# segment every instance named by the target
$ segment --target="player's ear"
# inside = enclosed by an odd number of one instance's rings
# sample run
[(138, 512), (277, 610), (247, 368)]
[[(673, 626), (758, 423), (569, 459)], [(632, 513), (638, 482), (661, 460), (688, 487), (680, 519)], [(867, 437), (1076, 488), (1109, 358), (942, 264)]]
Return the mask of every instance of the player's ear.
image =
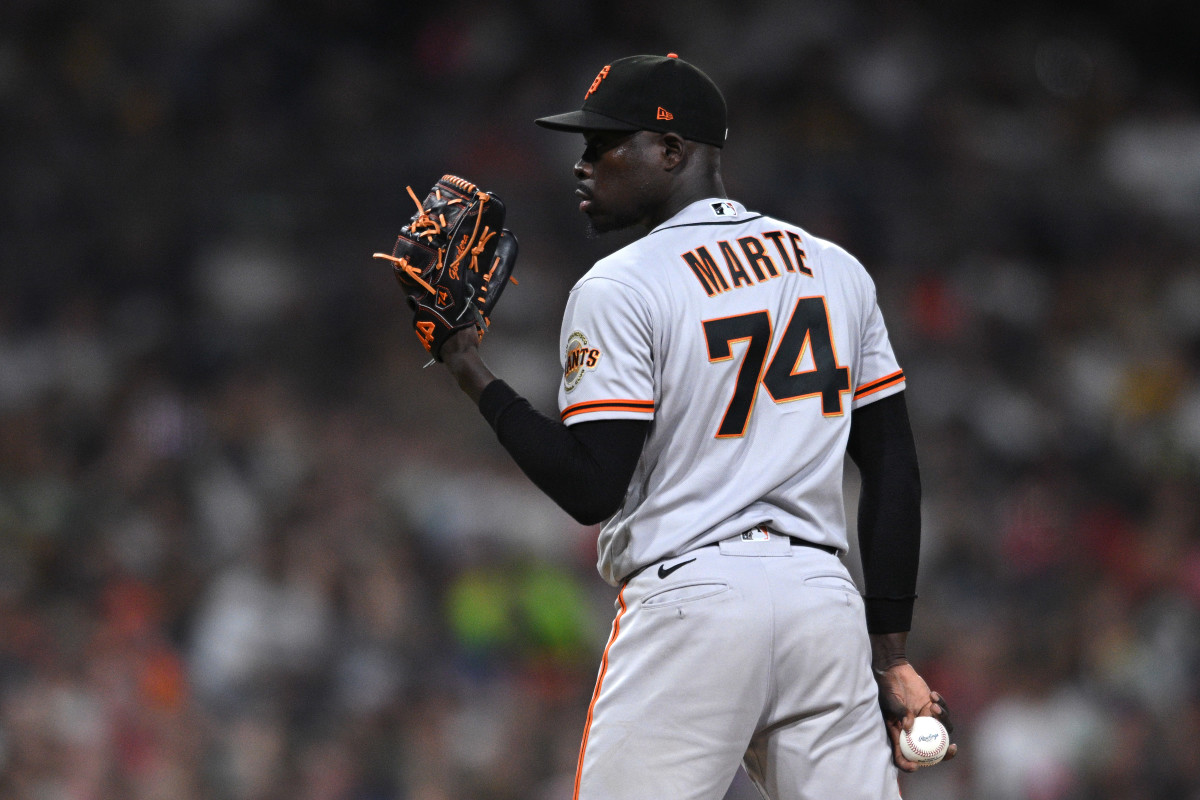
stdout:
[(687, 142), (682, 137), (675, 133), (668, 132), (659, 135), (659, 145), (664, 167), (668, 171), (673, 170), (687, 161)]

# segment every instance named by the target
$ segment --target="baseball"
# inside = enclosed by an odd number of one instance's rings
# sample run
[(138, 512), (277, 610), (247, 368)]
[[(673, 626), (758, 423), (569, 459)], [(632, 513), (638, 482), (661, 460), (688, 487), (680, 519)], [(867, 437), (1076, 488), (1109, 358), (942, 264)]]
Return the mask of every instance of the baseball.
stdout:
[(947, 752), (949, 745), (949, 736), (945, 727), (936, 718), (925, 716), (916, 717), (911, 731), (902, 731), (899, 741), (901, 753), (909, 760), (922, 765), (932, 765), (941, 761)]

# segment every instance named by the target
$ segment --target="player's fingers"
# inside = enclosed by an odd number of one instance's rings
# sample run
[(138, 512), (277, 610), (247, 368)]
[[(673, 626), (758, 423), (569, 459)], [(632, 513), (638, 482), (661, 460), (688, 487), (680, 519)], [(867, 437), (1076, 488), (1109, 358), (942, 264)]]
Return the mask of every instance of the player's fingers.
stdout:
[[(948, 734), (953, 734), (954, 727), (950, 717), (948, 704), (943, 696), (938, 692), (931, 692), (931, 697), (934, 702), (932, 709), (934, 715), (943, 724), (946, 729)], [(947, 752), (943, 759), (945, 761), (954, 758), (957, 753), (957, 744), (951, 743), (948, 747)]]
[(888, 723), (886, 727), (892, 745), (893, 755), (893, 762), (897, 768), (905, 772), (915, 772), (918, 765), (906, 759), (903, 755), (899, 743), (902, 729), (899, 721), (893, 721)]
[(898, 736), (901, 731), (906, 731), (911, 730), (915, 718), (920, 715), (920, 709), (913, 709), (902, 701), (898, 699), (890, 710), (891, 714), (884, 714), (888, 721), (894, 725)]
[(931, 697), (935, 704), (931, 709), (933, 714), (946, 728), (949, 733), (953, 733), (954, 727), (950, 715), (948, 704), (943, 696), (937, 692), (932, 692)]
[(896, 767), (905, 772), (910, 773), (916, 772), (920, 765), (905, 758), (901, 752), (898, 743), (893, 747), (893, 761)]

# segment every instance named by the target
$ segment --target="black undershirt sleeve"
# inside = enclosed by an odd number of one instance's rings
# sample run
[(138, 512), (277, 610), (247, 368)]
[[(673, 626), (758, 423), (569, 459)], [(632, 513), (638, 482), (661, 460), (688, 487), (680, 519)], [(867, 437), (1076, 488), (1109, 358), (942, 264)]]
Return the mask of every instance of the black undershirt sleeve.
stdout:
[(865, 587), (864, 591), (868, 631), (873, 634), (904, 632), (910, 630), (916, 591), (920, 543), (920, 511), (921, 489), (916, 452), (903, 391), (853, 410), (848, 452), (860, 471), (862, 485), (858, 513), (858, 537)]
[(649, 422), (640, 420), (604, 420), (566, 425), (539, 412), (502, 380), (495, 380), (486, 386), (479, 399), (480, 411), (521, 470), (546, 494), (581, 524), (596, 524), (613, 515), (622, 503), (644, 444)]

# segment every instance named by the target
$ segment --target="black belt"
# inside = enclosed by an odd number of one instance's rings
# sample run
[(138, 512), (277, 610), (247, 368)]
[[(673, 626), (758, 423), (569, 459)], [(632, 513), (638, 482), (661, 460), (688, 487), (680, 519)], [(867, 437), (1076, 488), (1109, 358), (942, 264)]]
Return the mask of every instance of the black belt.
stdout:
[[(840, 551), (835, 547), (828, 545), (816, 543), (788, 535), (787, 537), (793, 545), (814, 548), (835, 556), (840, 557)], [(635, 570), (620, 580), (619, 583), (623, 584), (635, 577), (648, 567), (643, 566)], [(717, 541), (703, 546), (704, 547), (712, 547), (719, 546), (721, 542)], [(765, 529), (770, 533), (779, 536), (785, 535), (769, 529)]]
[(835, 556), (840, 556), (839, 549), (829, 545), (815, 543), (794, 537), (788, 536), (793, 545), (814, 548)]
[(811, 542), (800, 538), (784, 534), (769, 528), (764, 525), (759, 525), (749, 530), (760, 529), (767, 533), (779, 536), (785, 536), (790, 540), (793, 545), (808, 547), (820, 550), (832, 555), (840, 556), (840, 551), (833, 546)]

